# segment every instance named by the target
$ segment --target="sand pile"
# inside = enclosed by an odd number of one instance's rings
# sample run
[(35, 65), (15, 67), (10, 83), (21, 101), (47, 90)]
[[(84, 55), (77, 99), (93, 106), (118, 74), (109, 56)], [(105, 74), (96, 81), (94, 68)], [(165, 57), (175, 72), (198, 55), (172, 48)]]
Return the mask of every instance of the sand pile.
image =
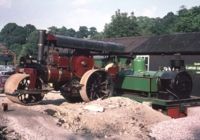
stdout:
[(50, 108), (45, 110), (48, 114), (58, 118), (57, 125), (63, 127), (69, 131), (76, 134), (80, 135), (93, 137), (100, 138), (120, 138), (131, 137), (135, 139), (150, 139), (148, 126), (149, 126), (155, 123), (171, 119), (161, 113), (154, 110), (147, 106), (123, 97), (112, 97), (107, 99), (94, 101), (87, 103), (75, 103), (73, 104), (65, 102), (58, 106), (54, 108)]

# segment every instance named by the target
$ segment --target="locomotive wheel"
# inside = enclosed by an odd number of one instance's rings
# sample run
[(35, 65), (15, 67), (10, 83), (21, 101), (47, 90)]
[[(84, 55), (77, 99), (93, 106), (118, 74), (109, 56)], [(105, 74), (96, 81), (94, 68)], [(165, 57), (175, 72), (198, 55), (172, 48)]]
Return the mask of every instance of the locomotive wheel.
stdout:
[[(7, 96), (7, 98), (16, 103), (27, 105), (31, 105), (35, 104), (39, 102), (43, 99), (44, 95), (45, 94), (29, 94), (25, 92), (27, 89), (27, 91), (29, 90), (29, 86), (30, 82), (29, 75), (25, 74), (15, 74), (11, 76), (10, 76), (7, 80), (5, 84), (5, 92)], [(37, 89), (42, 89), (42, 84), (40, 80), (38, 79), (37, 79), (35, 87)], [(23, 90), (24, 90), (24, 92), (22, 93), (19, 92)]]
[(80, 93), (79, 92), (80, 88), (77, 88), (77, 85), (80, 85), (79, 81), (80, 83), (79, 79), (73, 79), (68, 83), (67, 83), (61, 87), (60, 91), (62, 96), (69, 102), (72, 103), (78, 102), (79, 100), (79, 102), (82, 101), (80, 97)]
[(105, 98), (111, 96), (112, 96), (113, 92), (113, 86), (112, 79), (107, 72), (100, 70), (90, 70), (86, 72), (81, 79), (80, 84), (83, 85), (83, 86), (80, 91), (81, 99), (82, 97), (83, 101), (87, 102), (100, 98)]

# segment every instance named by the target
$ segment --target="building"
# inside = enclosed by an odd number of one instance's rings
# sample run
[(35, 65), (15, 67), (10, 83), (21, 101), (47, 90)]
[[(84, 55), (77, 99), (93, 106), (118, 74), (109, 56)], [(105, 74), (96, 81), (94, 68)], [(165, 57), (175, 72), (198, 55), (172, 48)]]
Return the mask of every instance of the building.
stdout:
[[(182, 58), (185, 62), (186, 69), (190, 72), (193, 79), (193, 88), (192, 95), (200, 95), (199, 88), (200, 90), (200, 32), (194, 32), (192, 33), (180, 33), (168, 35), (155, 36), (137, 37), (133, 37), (113, 38), (103, 40), (105, 41), (109, 41), (123, 44), (126, 48), (125, 47), (125, 52), (129, 54), (134, 54), (136, 58), (137, 57), (144, 57), (146, 61), (147, 69), (148, 70), (157, 70), (161, 67), (166, 67), (170, 66), (170, 60), (177, 59), (178, 56), (180, 60)], [(181, 55), (176, 55), (179, 54)]]

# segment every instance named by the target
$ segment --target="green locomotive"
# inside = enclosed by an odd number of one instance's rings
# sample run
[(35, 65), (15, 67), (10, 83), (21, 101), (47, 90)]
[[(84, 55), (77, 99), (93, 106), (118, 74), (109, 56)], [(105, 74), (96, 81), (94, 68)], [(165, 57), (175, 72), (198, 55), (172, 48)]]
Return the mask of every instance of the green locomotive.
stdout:
[(180, 61), (176, 61), (177, 65), (170, 68), (172, 70), (169, 70), (147, 71), (145, 65), (145, 61), (144, 59), (139, 57), (140, 58), (136, 58), (132, 61), (131, 68), (125, 70), (121, 70), (119, 73), (116, 81), (117, 81), (115, 86), (118, 91), (125, 93), (130, 93), (135, 94), (146, 97), (154, 97), (160, 99), (172, 100), (179, 99), (185, 99), (189, 98), (192, 90), (192, 79), (190, 75), (183, 69), (181, 65)]
[[(185, 69), (183, 60), (171, 60), (171, 66), (166, 69), (160, 69), (157, 71), (147, 71), (145, 63), (145, 59), (139, 57), (132, 60), (129, 66), (124, 68), (125, 67), (120, 66), (120, 70), (117, 75), (115, 81), (115, 86), (116, 94), (119, 95), (150, 105), (156, 110), (160, 110), (173, 118), (177, 118), (182, 117), (187, 115), (187, 108), (194, 106), (199, 105), (200, 101), (200, 98), (198, 97), (191, 96), (192, 88), (193, 82), (192, 84), (192, 79), (189, 73)], [(127, 63), (126, 64), (122, 64), (123, 66), (129, 63)], [(124, 63), (124, 59), (123, 60)]]

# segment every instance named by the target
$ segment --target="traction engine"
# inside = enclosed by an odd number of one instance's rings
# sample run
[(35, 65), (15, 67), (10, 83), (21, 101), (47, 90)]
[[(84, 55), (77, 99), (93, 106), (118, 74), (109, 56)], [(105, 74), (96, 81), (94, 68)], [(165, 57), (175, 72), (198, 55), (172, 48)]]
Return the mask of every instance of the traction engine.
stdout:
[[(60, 91), (62, 96), (69, 101), (75, 98), (81, 98), (82, 100), (87, 102), (99, 98), (104, 98), (110, 96), (113, 92), (112, 74), (108, 74), (110, 73), (104, 69), (95, 69), (94, 60), (93, 58), (94, 54), (113, 53), (122, 52), (124, 48), (119, 44), (107, 42), (90, 40), (80, 39), (69, 37), (62, 36), (58, 35), (47, 34), (44, 30), (39, 30), (38, 55), (37, 59), (36, 59), (29, 55), (20, 58), (20, 63), (16, 70), (16, 73), (10, 76), (7, 80), (5, 84), (5, 93), (10, 100), (14, 102), (26, 105), (30, 105), (35, 104), (39, 102), (43, 99), (45, 93), (49, 92), (51, 90), (55, 90)], [(49, 88), (51, 84), (51, 89)]]

